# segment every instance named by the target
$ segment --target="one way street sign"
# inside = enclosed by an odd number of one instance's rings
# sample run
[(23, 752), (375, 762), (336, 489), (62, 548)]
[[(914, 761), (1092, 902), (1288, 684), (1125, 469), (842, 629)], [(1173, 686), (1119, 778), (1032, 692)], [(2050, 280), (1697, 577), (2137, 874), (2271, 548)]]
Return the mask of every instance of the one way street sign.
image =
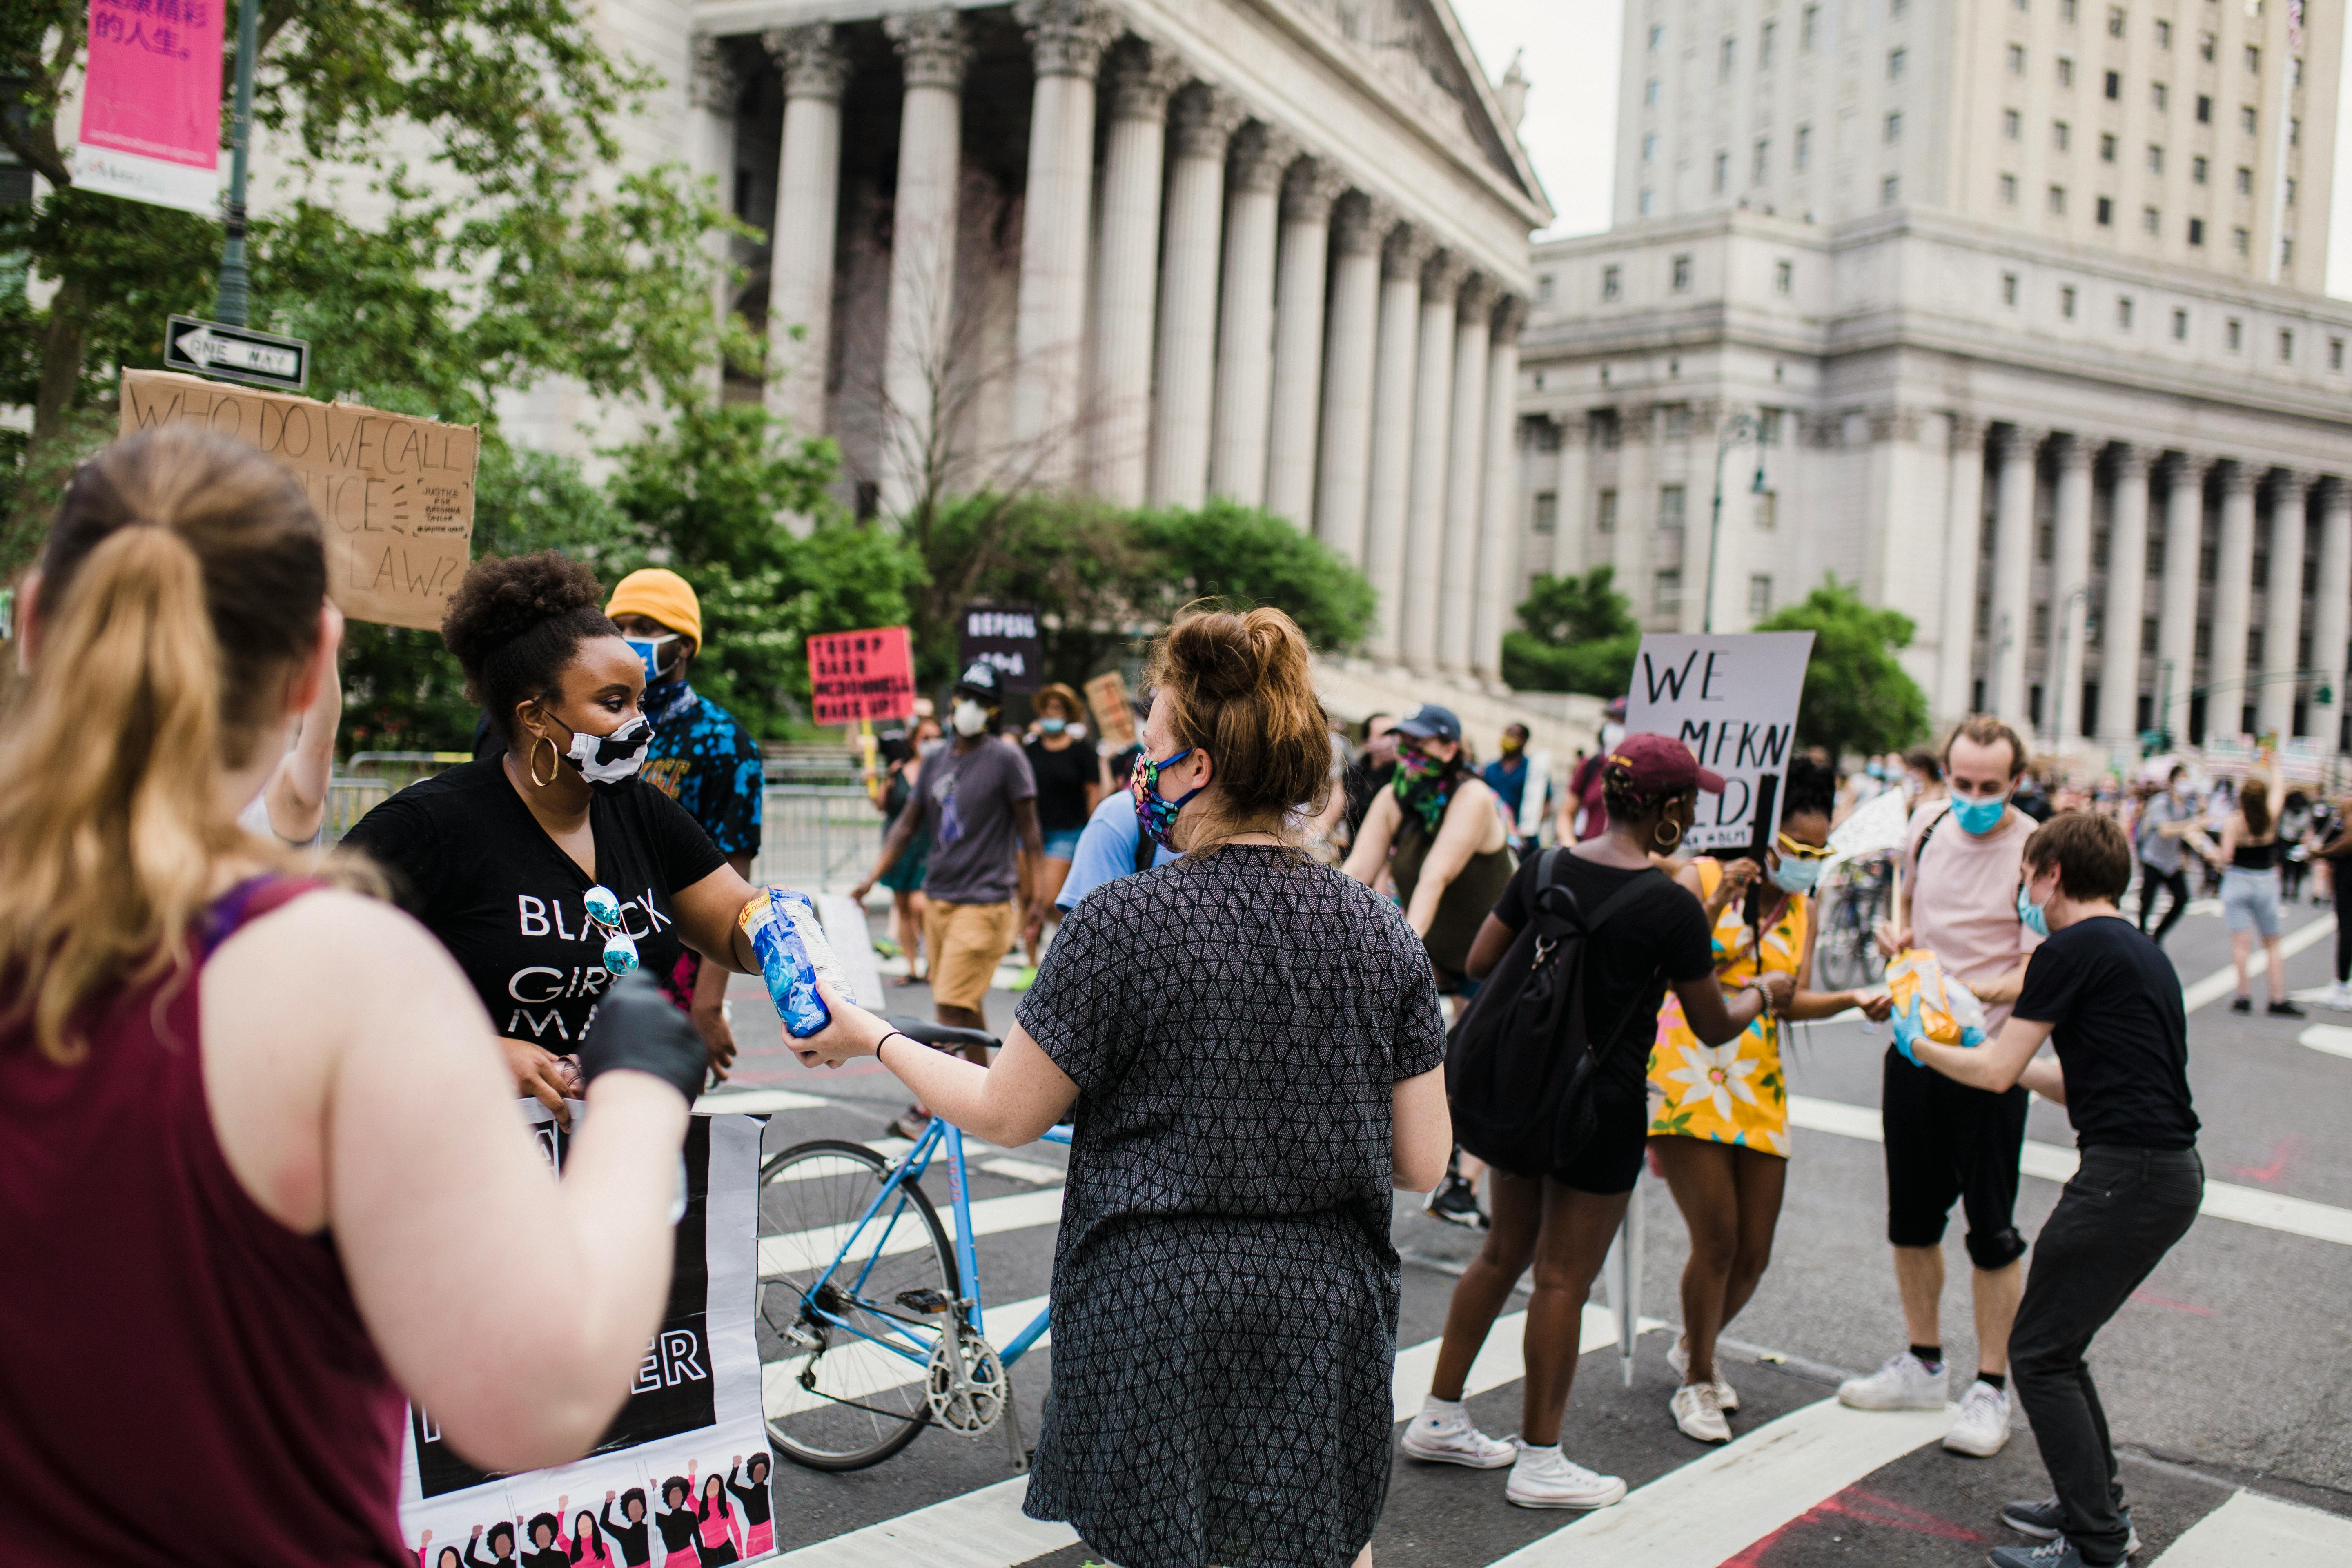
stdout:
[(307, 384), (309, 349), (307, 342), (180, 315), (169, 317), (164, 354), (165, 368), (236, 380), (289, 392), (301, 391)]

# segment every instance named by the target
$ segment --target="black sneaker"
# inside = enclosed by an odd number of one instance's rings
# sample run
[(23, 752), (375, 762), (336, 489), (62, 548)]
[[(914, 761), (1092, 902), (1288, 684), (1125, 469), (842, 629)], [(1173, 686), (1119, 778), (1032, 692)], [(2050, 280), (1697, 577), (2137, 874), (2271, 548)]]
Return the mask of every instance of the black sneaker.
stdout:
[(2241, 995), (2233, 998), (2231, 1004), (2231, 1010), (2234, 1013), (2242, 1015), (2250, 1015), (2252, 1010), (2251, 996)]
[(1436, 1219), (1466, 1227), (1484, 1230), (1489, 1226), (1488, 1216), (1480, 1209), (1474, 1184), (1456, 1173), (1450, 1171), (1442, 1183), (1423, 1200), (1424, 1212)]
[[(2063, 1511), (2058, 1500), (2053, 1496), (2039, 1501), (2023, 1500), (2011, 1502), (1999, 1510), (2000, 1522), (2020, 1533), (2042, 1541), (2056, 1540), (2063, 1531)], [(2130, 1522), (2130, 1510), (2126, 1508), (2124, 1516), (2130, 1533), (2126, 1549), (2126, 1556), (2136, 1553), (2141, 1549), (2141, 1542)]]
[(2270, 1003), (2267, 1008), (2268, 1015), (2273, 1016), (2302, 1018), (2307, 1016), (2305, 1009), (2291, 999), (2279, 999)]

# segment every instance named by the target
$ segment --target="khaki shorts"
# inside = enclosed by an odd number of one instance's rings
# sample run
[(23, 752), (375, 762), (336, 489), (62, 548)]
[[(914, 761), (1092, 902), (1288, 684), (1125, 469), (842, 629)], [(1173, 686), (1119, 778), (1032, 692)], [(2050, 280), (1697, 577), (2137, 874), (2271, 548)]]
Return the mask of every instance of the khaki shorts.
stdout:
[(929, 955), (934, 1003), (979, 1013), (996, 968), (1011, 949), (1019, 928), (1014, 903), (960, 904), (930, 900), (926, 904), (923, 938)]

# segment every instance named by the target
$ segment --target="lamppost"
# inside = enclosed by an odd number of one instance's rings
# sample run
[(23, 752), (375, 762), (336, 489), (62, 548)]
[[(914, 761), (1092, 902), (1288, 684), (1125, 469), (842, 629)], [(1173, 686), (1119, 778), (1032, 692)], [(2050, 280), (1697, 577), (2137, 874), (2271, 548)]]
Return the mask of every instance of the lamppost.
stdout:
[(233, 109), (231, 182), (225, 212), (226, 239), (218, 279), (216, 316), (223, 323), (243, 327), (248, 321), (248, 276), (246, 254), (247, 161), (251, 128), (255, 57), (257, 47), (257, 15), (260, 0), (240, 0)]
[(1716, 597), (1716, 583), (1724, 489), (1724, 464), (1730, 447), (1752, 439), (1757, 446), (1757, 465), (1750, 488), (1750, 494), (1765, 494), (1764, 445), (1766, 428), (1758, 417), (1742, 412), (1725, 420), (1718, 433), (1715, 468), (1706, 589), (1702, 626), (1703, 632), (1711, 633)]

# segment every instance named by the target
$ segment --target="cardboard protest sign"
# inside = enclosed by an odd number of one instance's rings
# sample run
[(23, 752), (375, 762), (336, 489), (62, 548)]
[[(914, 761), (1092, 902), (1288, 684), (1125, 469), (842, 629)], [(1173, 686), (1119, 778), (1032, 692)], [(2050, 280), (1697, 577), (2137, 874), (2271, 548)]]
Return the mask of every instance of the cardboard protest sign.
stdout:
[(1034, 692), (1042, 683), (1043, 646), (1037, 609), (1033, 605), (1002, 605), (969, 603), (963, 609), (961, 626), (959, 671), (976, 662), (988, 662), (998, 673), (1003, 689), (1014, 692)]
[[(1777, 827), (1777, 803), (1794, 743), (1794, 731), (1813, 633), (1806, 631), (1717, 635), (1644, 634), (1636, 658), (1625, 723), (1628, 731), (1674, 735), (1691, 747), (1702, 765), (1723, 775), (1727, 786), (1723, 795), (1700, 795), (1696, 820), (1682, 845), (1697, 851), (1753, 844), (1758, 830)], [(1757, 822), (1759, 801), (1772, 816)]]
[(908, 717), (914, 711), (915, 690), (908, 628), (902, 626), (811, 635), (805, 640), (811, 679), (813, 720), (820, 725)]
[[(634, 1561), (616, 1548), (619, 1539), (659, 1540), (681, 1510), (698, 1508), (712, 1487), (728, 1509), (740, 1561), (758, 1561), (774, 1552), (766, 1479), (773, 1467), (764, 1422), (761, 1365), (756, 1340), (758, 1167), (762, 1119), (737, 1113), (692, 1117), (684, 1152), (688, 1205), (676, 1228), (670, 1300), (616, 1420), (588, 1457), (555, 1468), (503, 1475), (484, 1474), (446, 1443), (429, 1410), (411, 1406), (403, 1459), (399, 1512), (404, 1541), (432, 1568), (439, 1568), (442, 1552), (472, 1547), (478, 1561), (513, 1562), (493, 1538), (503, 1531), (522, 1561), (581, 1541), (602, 1544), (614, 1562)], [(520, 1102), (548, 1158), (560, 1168), (572, 1137), (535, 1100)], [(575, 1130), (587, 1107), (572, 1104)]]
[(1114, 669), (1087, 681), (1083, 689), (1100, 738), (1115, 749), (1123, 750), (1137, 743), (1137, 728), (1132, 706), (1121, 674)]
[(438, 629), (451, 593), (469, 563), (479, 437), (475, 429), (352, 405), (331, 404), (165, 372), (124, 370), (119, 434), (162, 425), (185, 422), (243, 439), (282, 463), (298, 479), (324, 523), (331, 595), (347, 617), (423, 629)]

